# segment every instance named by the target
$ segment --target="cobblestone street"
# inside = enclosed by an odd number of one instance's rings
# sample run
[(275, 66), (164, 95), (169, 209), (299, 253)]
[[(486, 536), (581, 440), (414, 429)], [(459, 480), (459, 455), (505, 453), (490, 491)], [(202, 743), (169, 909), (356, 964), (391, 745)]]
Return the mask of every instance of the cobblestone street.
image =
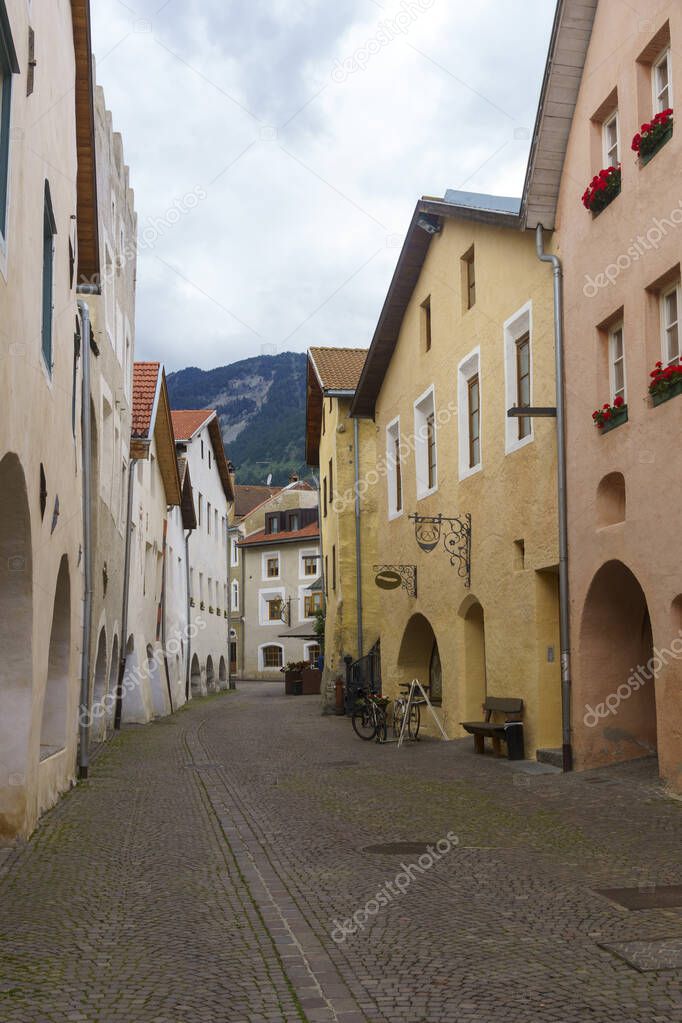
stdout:
[[(317, 698), (284, 698), (281, 684), (243, 683), (238, 691), (194, 702), (170, 719), (123, 731), (95, 760), (88, 783), (80, 785), (47, 815), (29, 844), (0, 852), (0, 1022), (5, 1023), (223, 1023), (294, 1021), (509, 1021), (513, 1023), (641, 1023), (682, 1021), (681, 970), (631, 966), (626, 951), (604, 947), (663, 939), (680, 952), (682, 909), (664, 908), (628, 911), (594, 889), (682, 885), (682, 805), (663, 794), (652, 761), (569, 776), (473, 754), (471, 741), (383, 747), (356, 739), (347, 718), (319, 717)], [(417, 863), (421, 846), (443, 839), (452, 831), (458, 843), (429, 869), (405, 875), (402, 864)], [(404, 893), (369, 902), (402, 872)], [(415, 843), (415, 851), (376, 852), (366, 847), (397, 842)], [(346, 937), (335, 927), (355, 913), (362, 927)]]

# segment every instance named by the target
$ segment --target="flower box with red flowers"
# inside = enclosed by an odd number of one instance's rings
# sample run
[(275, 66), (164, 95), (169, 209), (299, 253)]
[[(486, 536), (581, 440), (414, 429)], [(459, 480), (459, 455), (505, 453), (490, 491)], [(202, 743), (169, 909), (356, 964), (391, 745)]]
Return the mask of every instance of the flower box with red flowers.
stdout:
[(641, 164), (646, 165), (664, 144), (669, 140), (673, 133), (673, 108), (668, 108), (654, 116), (651, 122), (642, 124), (639, 132), (635, 134), (632, 143), (632, 150), (638, 154)]
[(604, 209), (621, 193), (621, 169), (619, 164), (618, 168), (613, 166), (602, 170), (594, 177), (582, 196), (582, 201), (585, 208), (596, 216)]
[(682, 365), (678, 362), (665, 367), (659, 360), (650, 374), (651, 379), (649, 389), (653, 405), (658, 406), (673, 397), (682, 393)]
[(628, 407), (621, 396), (617, 396), (614, 400), (613, 404), (605, 403), (603, 407), (595, 411), (592, 417), (595, 425), (602, 433), (606, 433), (620, 425), (628, 421)]

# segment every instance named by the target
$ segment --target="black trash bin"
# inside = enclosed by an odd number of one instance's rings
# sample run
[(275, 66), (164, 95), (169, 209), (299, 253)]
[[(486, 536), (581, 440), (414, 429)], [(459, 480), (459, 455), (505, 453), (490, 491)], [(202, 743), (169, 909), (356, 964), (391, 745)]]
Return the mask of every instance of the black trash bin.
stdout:
[(507, 745), (508, 757), (509, 761), (519, 760), (523, 760), (525, 756), (523, 726), (523, 722), (508, 722), (505, 726), (505, 740)]

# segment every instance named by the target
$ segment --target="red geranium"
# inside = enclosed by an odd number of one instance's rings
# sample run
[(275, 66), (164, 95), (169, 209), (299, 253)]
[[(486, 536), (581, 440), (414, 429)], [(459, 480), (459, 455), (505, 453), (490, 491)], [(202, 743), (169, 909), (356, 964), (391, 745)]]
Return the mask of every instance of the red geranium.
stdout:
[(594, 177), (583, 194), (582, 201), (585, 208), (592, 212), (597, 213), (604, 209), (619, 192), (621, 187), (621, 170), (619, 165), (610, 167), (602, 170)]
[(666, 366), (659, 360), (650, 374), (649, 394), (654, 395), (665, 393), (672, 386), (682, 379), (682, 364), (678, 361)]
[(647, 155), (655, 150), (672, 125), (673, 119), (673, 109), (669, 108), (656, 114), (650, 122), (642, 124), (640, 130), (633, 138), (631, 147), (640, 157)]
[(603, 429), (605, 424), (611, 421), (618, 412), (626, 408), (624, 400), (622, 396), (619, 395), (614, 398), (613, 404), (605, 403), (602, 408), (595, 411), (592, 416), (594, 422), (598, 429)]

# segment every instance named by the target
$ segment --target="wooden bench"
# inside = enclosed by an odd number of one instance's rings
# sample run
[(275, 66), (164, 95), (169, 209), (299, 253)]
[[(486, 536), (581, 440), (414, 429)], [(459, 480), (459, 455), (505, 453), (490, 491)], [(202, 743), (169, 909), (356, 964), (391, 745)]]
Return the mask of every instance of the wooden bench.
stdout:
[[(488, 697), (482, 707), (485, 715), (485, 720), (481, 722), (461, 722), (462, 726), (468, 733), (473, 735), (475, 752), (483, 755), (485, 751), (484, 741), (486, 736), (492, 739), (493, 750), (496, 756), (501, 756), (501, 742), (506, 740), (506, 725), (510, 723), (520, 723), (523, 710), (523, 700), (519, 698), (504, 698)], [(521, 725), (520, 748), (520, 756), (518, 743), (514, 744), (513, 757), (510, 752), (508, 743), (508, 759), (524, 759), (522, 726)], [(492, 720), (493, 715), (505, 715), (505, 722), (496, 722)]]

